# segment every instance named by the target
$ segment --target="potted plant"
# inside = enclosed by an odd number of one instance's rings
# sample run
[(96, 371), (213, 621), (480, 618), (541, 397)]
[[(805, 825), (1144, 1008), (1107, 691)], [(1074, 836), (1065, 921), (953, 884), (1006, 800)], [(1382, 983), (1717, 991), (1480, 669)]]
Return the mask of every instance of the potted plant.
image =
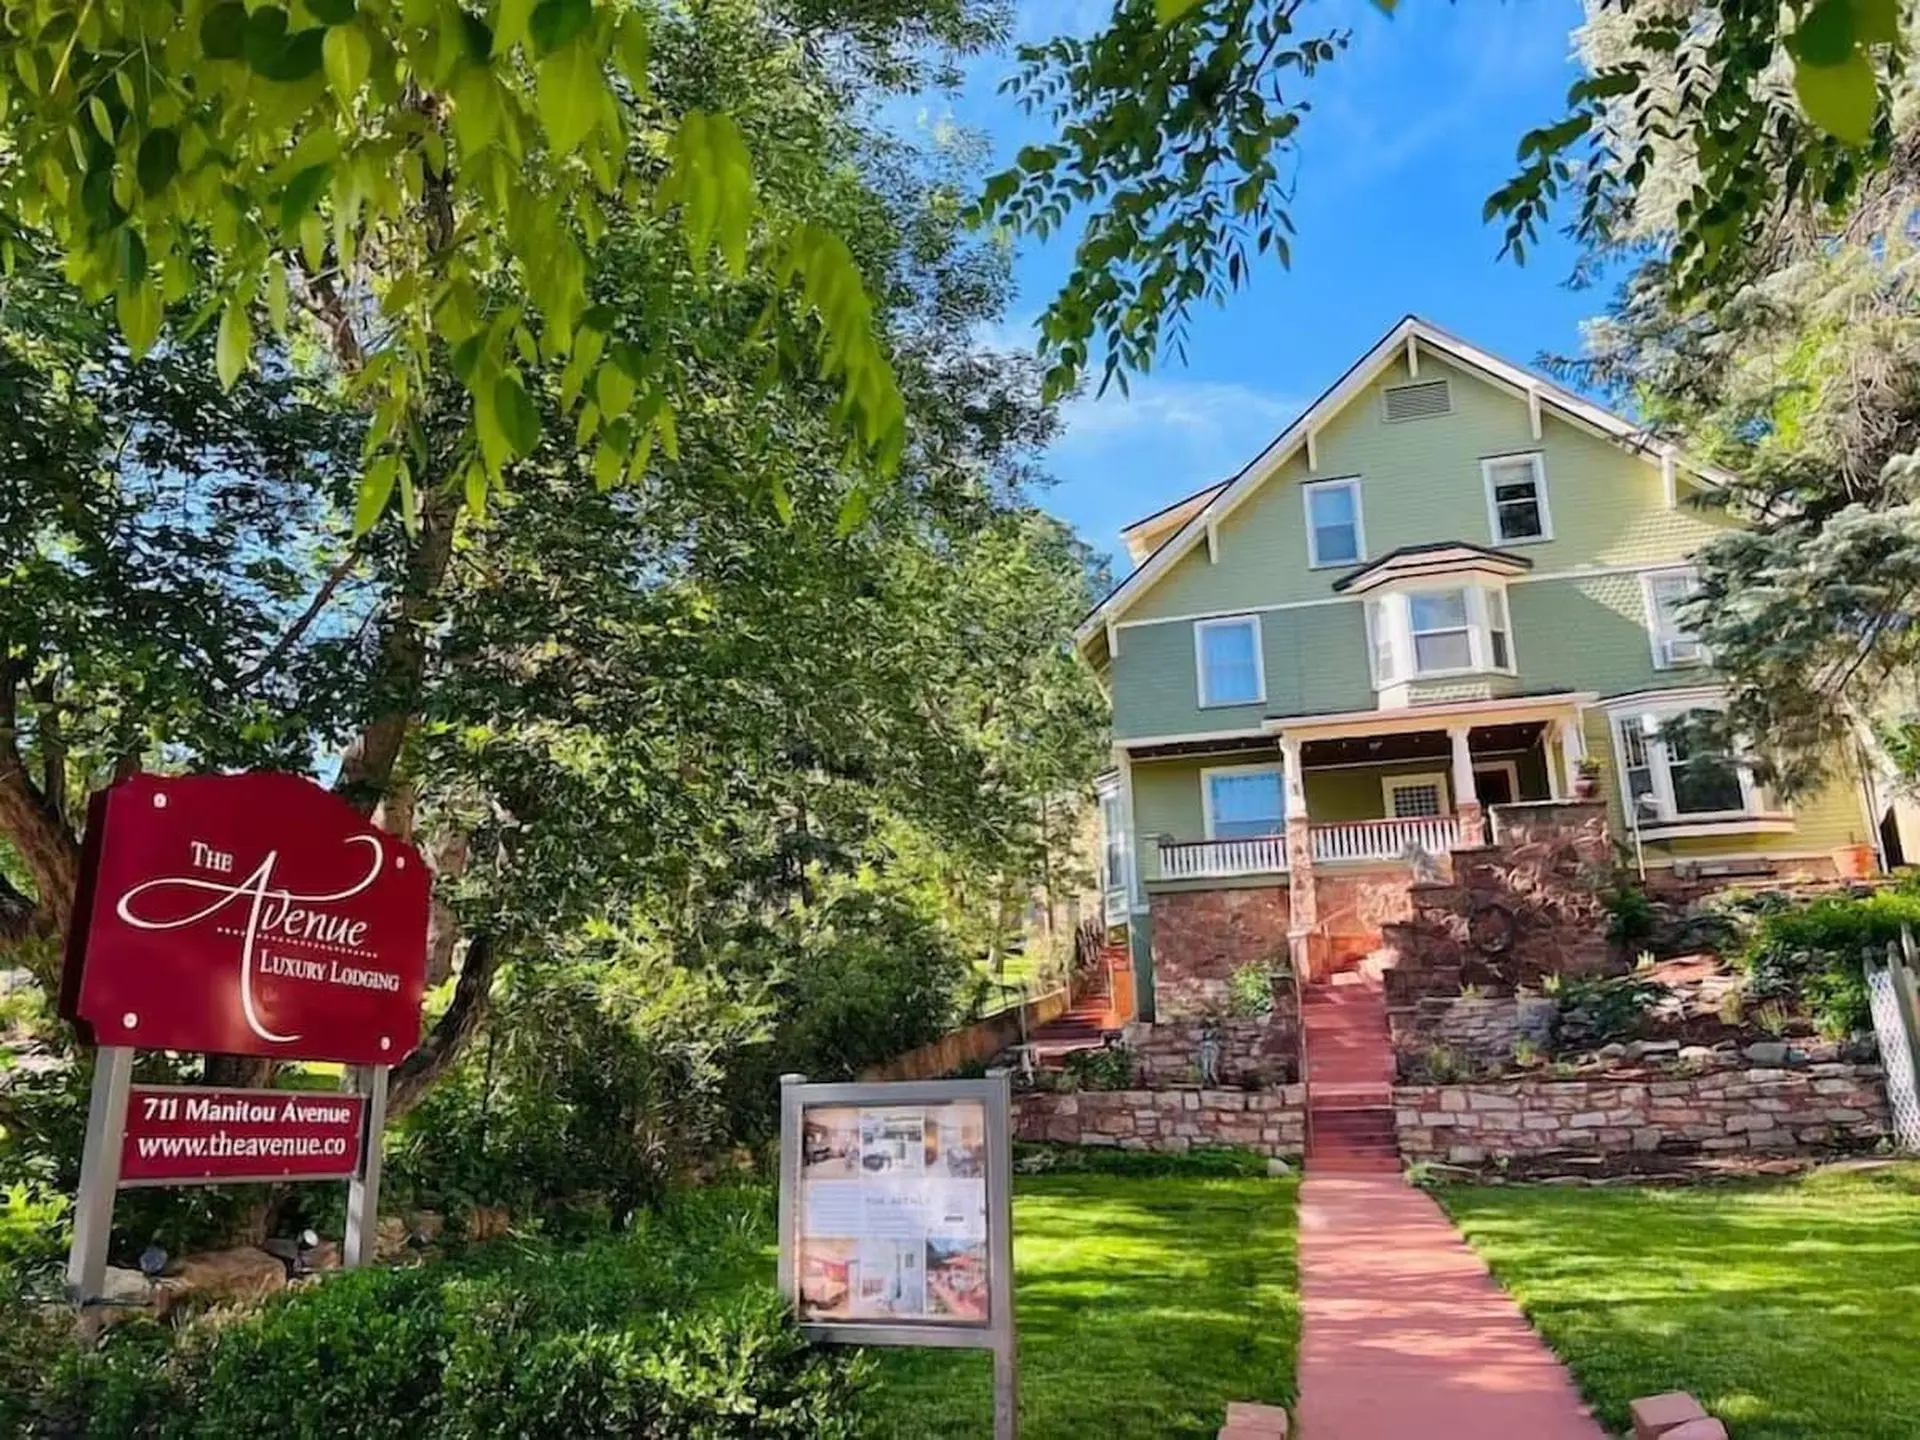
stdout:
[(1575, 800), (1590, 801), (1599, 798), (1599, 780), (1601, 768), (1598, 761), (1590, 757), (1579, 760), (1576, 765), (1573, 792)]

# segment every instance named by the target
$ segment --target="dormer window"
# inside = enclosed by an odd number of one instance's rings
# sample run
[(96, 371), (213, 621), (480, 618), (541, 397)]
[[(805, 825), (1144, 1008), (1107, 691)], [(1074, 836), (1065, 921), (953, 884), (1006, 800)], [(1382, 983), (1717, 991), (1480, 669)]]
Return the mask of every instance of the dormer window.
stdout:
[(1305, 499), (1309, 561), (1312, 568), (1355, 564), (1363, 558), (1364, 548), (1359, 479), (1350, 478), (1305, 484), (1303, 488)]
[(1482, 461), (1492, 541), (1495, 545), (1535, 543), (1552, 539), (1543, 455), (1535, 453), (1490, 458)]

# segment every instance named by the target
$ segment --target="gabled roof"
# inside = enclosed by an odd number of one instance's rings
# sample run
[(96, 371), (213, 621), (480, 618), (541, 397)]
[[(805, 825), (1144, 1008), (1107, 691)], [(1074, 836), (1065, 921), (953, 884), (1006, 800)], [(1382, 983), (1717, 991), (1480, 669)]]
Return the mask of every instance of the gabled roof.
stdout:
[(1141, 561), (1156, 548), (1161, 538), (1170, 533), (1212, 499), (1231, 482), (1220, 481), (1182, 498), (1124, 527), (1119, 533), (1135, 560)]
[[(1672, 475), (1680, 467), (1709, 485), (1726, 484), (1732, 477), (1715, 467), (1688, 460), (1674, 446), (1649, 436), (1643, 429), (1546, 378), (1511, 363), (1410, 314), (1393, 327), (1303, 413), (1232, 479), (1224, 484), (1088, 615), (1075, 632), (1083, 645), (1119, 616), (1297, 451), (1302, 450), (1347, 404), (1364, 392), (1398, 357), (1425, 349), (1527, 400), (1530, 406), (1553, 410), (1560, 418), (1618, 444)], [(1167, 509), (1177, 509), (1193, 501), (1196, 494)]]

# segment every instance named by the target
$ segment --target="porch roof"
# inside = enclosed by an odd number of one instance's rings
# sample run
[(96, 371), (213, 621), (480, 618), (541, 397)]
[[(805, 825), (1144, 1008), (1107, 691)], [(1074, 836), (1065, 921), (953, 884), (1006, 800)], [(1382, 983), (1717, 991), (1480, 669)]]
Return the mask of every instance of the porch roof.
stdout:
[(1262, 725), (1267, 732), (1297, 740), (1320, 739), (1451, 729), (1458, 726), (1514, 724), (1528, 721), (1560, 718), (1600, 700), (1597, 692), (1558, 691), (1493, 699), (1474, 699), (1423, 704), (1402, 709), (1379, 709), (1267, 718)]

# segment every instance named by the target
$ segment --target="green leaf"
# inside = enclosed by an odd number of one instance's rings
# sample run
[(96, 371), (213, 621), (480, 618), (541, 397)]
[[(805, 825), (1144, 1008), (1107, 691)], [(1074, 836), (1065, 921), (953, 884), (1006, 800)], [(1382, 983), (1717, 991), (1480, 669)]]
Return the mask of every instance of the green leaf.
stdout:
[(595, 397), (603, 413), (610, 416), (624, 414), (632, 403), (637, 387), (630, 375), (617, 363), (609, 363), (601, 366), (595, 379)]
[(380, 456), (369, 468), (360, 484), (353, 524), (354, 537), (365, 534), (373, 527), (387, 507), (398, 479), (399, 461), (397, 456), (389, 454)]
[(1177, 21), (1198, 4), (1200, 0), (1155, 0), (1156, 18), (1162, 26), (1169, 25)]
[(1852, 16), (1854, 33), (1858, 42), (1863, 45), (1894, 44), (1900, 40), (1900, 0), (1852, 0)]
[(1800, 62), (1817, 67), (1841, 66), (1854, 52), (1855, 40), (1853, 9), (1850, 0), (1820, 0), (1799, 24), (1787, 41), (1788, 47)]
[(537, 54), (543, 56), (558, 50), (586, 28), (592, 17), (592, 0), (541, 0), (530, 13), (528, 28)]
[(282, 194), (280, 202), (280, 217), (282, 228), (288, 230), (296, 228), (313, 208), (319, 196), (326, 188), (332, 170), (329, 164), (312, 165), (298, 172), (288, 183)]
[(323, 61), (329, 85), (343, 108), (349, 106), (367, 79), (371, 67), (372, 47), (365, 33), (356, 25), (341, 25), (327, 31), (323, 43)]
[(288, 13), (280, 7), (268, 5), (253, 11), (245, 18), (243, 52), (248, 66), (257, 73), (264, 74), (277, 63), (287, 41)]
[(158, 336), (164, 313), (160, 290), (154, 283), (124, 284), (116, 294), (116, 312), (120, 327), (135, 358), (141, 358), (151, 349)]
[(136, 173), (142, 190), (150, 196), (162, 193), (178, 172), (179, 145), (177, 132), (168, 128), (150, 130), (142, 141), (136, 158)]
[(507, 375), (498, 379), (493, 392), (494, 407), (504, 434), (516, 454), (523, 456), (532, 452), (540, 442), (541, 424), (538, 410), (517, 376)]
[(466, 57), (483, 66), (493, 54), (494, 34), (485, 21), (463, 9), (460, 13), (460, 31)]
[(266, 303), (270, 321), (276, 334), (284, 337), (288, 315), (289, 295), (286, 265), (271, 261), (268, 268)]
[(348, 24), (356, 14), (356, 0), (307, 0), (307, 10), (321, 23), (328, 26), (339, 26)]
[(495, 46), (498, 53), (505, 53), (527, 36), (530, 16), (534, 7), (534, 0), (501, 0), (493, 24)]
[(252, 346), (252, 335), (247, 303), (238, 297), (228, 300), (221, 316), (216, 345), (216, 369), (223, 387), (231, 389), (247, 366)]
[(656, 206), (663, 210), (677, 204), (681, 211), (681, 225), (696, 274), (704, 274), (707, 253), (717, 242), (733, 274), (743, 274), (755, 205), (751, 160), (739, 128), (729, 116), (694, 110), (684, 115), (668, 146), (670, 169), (656, 191)]
[(464, 477), (465, 502), (468, 509), (477, 518), (484, 518), (489, 485), (486, 470), (483, 464), (475, 461), (467, 466)]
[(651, 38), (645, 16), (639, 9), (630, 9), (622, 19), (615, 36), (615, 56), (621, 72), (638, 95), (644, 98), (650, 90), (650, 72)]
[(202, 50), (210, 59), (237, 60), (243, 56), (249, 18), (246, 6), (237, 0), (225, 0), (207, 11), (202, 19), (199, 33)]
[(603, 107), (604, 81), (598, 59), (584, 41), (578, 41), (551, 54), (537, 65), (538, 109), (551, 148), (557, 156), (571, 153), (594, 127)]
[(1852, 145), (1864, 145), (1870, 140), (1879, 97), (1874, 67), (1864, 54), (1856, 52), (1845, 63), (1834, 65), (1795, 64), (1794, 88), (1807, 114), (1814, 124), (1835, 138)]

